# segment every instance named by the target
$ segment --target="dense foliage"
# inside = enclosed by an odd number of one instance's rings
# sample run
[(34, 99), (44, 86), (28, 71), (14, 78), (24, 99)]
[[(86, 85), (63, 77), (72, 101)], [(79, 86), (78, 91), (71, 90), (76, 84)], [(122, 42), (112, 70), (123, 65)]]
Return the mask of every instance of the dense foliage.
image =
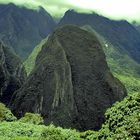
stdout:
[(4, 121), (10, 122), (13, 121), (17, 120), (17, 119), (7, 107), (5, 107), (5, 105), (1, 103), (0, 104), (0, 123)]
[[(120, 103), (119, 102), (114, 105), (111, 109), (107, 110), (106, 114), (106, 120), (105, 124), (102, 129), (108, 129), (110, 131), (108, 135), (109, 136), (112, 132), (115, 139), (140, 139), (140, 94), (138, 93), (137, 93), (135, 94), (130, 95), (126, 98)], [(102, 130), (101, 131), (102, 133)]]
[[(123, 101), (115, 103), (111, 108), (107, 110), (105, 114), (106, 118), (106, 120), (102, 127), (99, 131), (91, 131), (91, 130), (84, 132), (79, 132), (75, 130), (67, 129), (63, 129), (59, 127), (55, 127), (54, 125), (50, 124), (49, 126), (41, 125), (36, 125), (42, 123), (41, 115), (37, 114), (26, 113), (24, 117), (19, 120), (15, 121), (14, 120), (16, 119), (13, 119), (13, 122), (6, 122), (10, 120), (6, 119), (5, 118), (6, 121), (1, 122), (0, 125), (0, 139), (3, 140), (127, 140), (125, 139), (132, 140), (136, 140), (140, 139), (140, 94), (138, 93), (133, 93), (127, 96)], [(6, 108), (3, 104), (0, 104), (0, 113), (5, 112), (5, 110), (11, 114), (10, 110)], [(15, 118), (14, 117), (13, 114), (11, 118)]]
[(79, 133), (75, 130), (65, 129), (59, 128), (61, 127), (56, 127), (53, 125), (46, 126), (42, 125), (37, 125), (26, 123), (22, 123), (18, 121), (16, 122), (6, 122), (0, 123), (0, 139), (3, 140), (13, 140), (22, 139), (29, 140), (27, 139), (40, 140), (80, 140), (80, 133)]
[(112, 45), (112, 43), (111, 43), (98, 33), (90, 26), (86, 25), (87, 26), (83, 26), (82, 28), (89, 31), (90, 32), (96, 35), (100, 41), (101, 45), (102, 44), (104, 51), (106, 55), (106, 59), (109, 67), (114, 76), (118, 78), (126, 87), (127, 91), (130, 93), (136, 92), (140, 92), (140, 71), (139, 73), (140, 68), (140, 64), (133, 60), (128, 54), (125, 50), (123, 50), (118, 48), (120, 47)]
[[(123, 51), (122, 53), (117, 50), (108, 42), (103, 38), (101, 36), (97, 35), (100, 39), (101, 42), (104, 47), (105, 52), (107, 61), (110, 68), (114, 75), (123, 82), (127, 89), (130, 94), (122, 102), (118, 102), (111, 107), (111, 108), (107, 110), (105, 114), (106, 120), (102, 127), (99, 131), (94, 131), (90, 130), (85, 132), (79, 132), (75, 130), (67, 129), (63, 129), (59, 127), (55, 127), (55, 126), (51, 124), (48, 126), (42, 125), (43, 121), (42, 117), (38, 114), (26, 113), (25, 116), (18, 120), (17, 119), (6, 106), (0, 103), (0, 140), (58, 140), (114, 140), (135, 140), (140, 139), (140, 93), (138, 93), (140, 90), (140, 72), (139, 74), (140, 65), (133, 61), (130, 57), (126, 55), (125, 56)], [(25, 61), (24, 65), (28, 74), (28, 76), (35, 66), (35, 62), (37, 55), (40, 51), (43, 45), (47, 39), (44, 39), (34, 50), (27, 60)], [(94, 32), (96, 31), (91, 31)]]
[(39, 124), (43, 124), (44, 123), (43, 119), (40, 114), (26, 113), (24, 117), (22, 117), (19, 121), (23, 123), (27, 123), (39, 125)]
[(140, 139), (140, 94), (138, 93), (133, 93), (127, 97), (121, 102), (117, 102), (114, 106), (107, 110), (105, 114), (106, 118), (106, 122), (103, 125), (101, 129), (97, 132), (90, 135), (85, 138), (90, 140), (95, 139), (110, 140), (114, 139), (112, 140), (136, 140)]

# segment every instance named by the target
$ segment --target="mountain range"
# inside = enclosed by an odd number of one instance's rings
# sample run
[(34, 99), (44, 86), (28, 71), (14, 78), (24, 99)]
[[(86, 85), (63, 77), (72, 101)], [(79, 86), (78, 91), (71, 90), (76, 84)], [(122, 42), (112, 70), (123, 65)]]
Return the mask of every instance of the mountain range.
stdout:
[(1, 40), (8, 46), (12, 48), (21, 58), (25, 59), (31, 52), (34, 47), (44, 38), (50, 33), (52, 32), (55, 26), (55, 23), (53, 19), (50, 15), (51, 14), (47, 13), (41, 6), (38, 10), (34, 10), (28, 9), (24, 7), (19, 7), (11, 3), (7, 5), (0, 5), (0, 40)]
[[(59, 23), (55, 23), (55, 19), (54, 21), (53, 18), (46, 10), (41, 7), (40, 6), (38, 10), (31, 10), (24, 7), (19, 7), (11, 3), (7, 5), (0, 5), (0, 38), (5, 44), (13, 49), (21, 58), (26, 59), (32, 51), (35, 46), (43, 39), (47, 37), (50, 33), (52, 33), (55, 28), (66, 24), (72, 24), (80, 26), (84, 26), (88, 25), (89, 26), (108, 41), (122, 53), (122, 51), (127, 55), (128, 55), (138, 63), (140, 62), (140, 40), (139, 38), (140, 34), (133, 25), (132, 25), (126, 21), (114, 21), (94, 13), (90, 14), (78, 13), (73, 10), (68, 10), (62, 18), (61, 18)], [(137, 28), (138, 29), (139, 25)]]
[(140, 34), (131, 24), (126, 21), (117, 21), (111, 20), (105, 17), (101, 16), (97, 14), (86, 14), (78, 13), (73, 10), (70, 10), (66, 12), (64, 16), (60, 21), (58, 25), (59, 26), (61, 26), (67, 24), (74, 24), (80, 26), (88, 25), (90, 26), (97, 32), (101, 35), (107, 40), (114, 46), (121, 50), (120, 51), (124, 51), (133, 58), (136, 62), (140, 63)]
[[(64, 128), (74, 128), (81, 131), (90, 130), (99, 130), (105, 121), (105, 111), (109, 108), (117, 101), (126, 102), (121, 100), (129, 94), (133, 94), (140, 91), (140, 37), (139, 26), (136, 26), (124, 20), (118, 21), (112, 20), (95, 13), (89, 14), (76, 12), (73, 10), (68, 10), (57, 24), (52, 16), (44, 9), (40, 7), (36, 10), (32, 10), (25, 7), (19, 7), (11, 3), (6, 5), (1, 4), (0, 7), (0, 71), (0, 101), (10, 108), (16, 117), (20, 118), (28, 112), (41, 114), (44, 120), (44, 123), (48, 125), (52, 123), (57, 126), (60, 126)], [(112, 128), (113, 126), (108, 126)]]

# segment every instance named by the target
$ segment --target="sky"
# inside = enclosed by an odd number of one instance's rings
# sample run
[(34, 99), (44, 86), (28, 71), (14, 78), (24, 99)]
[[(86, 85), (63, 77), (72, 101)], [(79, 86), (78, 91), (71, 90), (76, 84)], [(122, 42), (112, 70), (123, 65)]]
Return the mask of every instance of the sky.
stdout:
[(18, 5), (23, 5), (29, 8), (34, 8), (34, 9), (40, 6), (44, 7), (50, 14), (57, 17), (59, 16), (63, 16), (64, 13), (69, 9), (73, 9), (77, 11), (78, 12), (83, 12), (90, 13), (94, 11), (95, 12), (102, 15), (116, 20), (125, 19), (129, 21), (134, 21), (140, 22), (140, 0), (0, 0), (0, 3), (7, 3), (12, 2)]

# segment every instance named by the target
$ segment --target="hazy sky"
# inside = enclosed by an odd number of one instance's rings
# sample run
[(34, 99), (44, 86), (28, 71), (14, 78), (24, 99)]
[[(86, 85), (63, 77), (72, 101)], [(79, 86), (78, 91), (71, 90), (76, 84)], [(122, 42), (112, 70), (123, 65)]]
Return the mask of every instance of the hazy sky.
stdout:
[(70, 9), (74, 9), (80, 12), (89, 12), (94, 11), (110, 18), (117, 19), (126, 19), (131, 21), (134, 20), (140, 21), (140, 0), (0, 0), (1, 3), (7, 3), (11, 2), (15, 3), (19, 5), (25, 5), (31, 8), (35, 8), (40, 5), (42, 6), (49, 12), (53, 15), (56, 16), (62, 16), (66, 10)]

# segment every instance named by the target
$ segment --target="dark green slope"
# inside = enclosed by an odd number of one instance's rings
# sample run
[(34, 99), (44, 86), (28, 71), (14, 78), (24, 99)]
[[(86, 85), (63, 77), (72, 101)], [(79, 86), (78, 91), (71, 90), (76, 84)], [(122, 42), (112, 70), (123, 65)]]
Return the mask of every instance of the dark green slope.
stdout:
[[(114, 47), (111, 43), (98, 33), (90, 26), (88, 25), (86, 25), (81, 28), (84, 29), (90, 32), (95, 34), (98, 39), (99, 39), (102, 46), (106, 55), (106, 59), (109, 66), (114, 75), (115, 76), (120, 80), (121, 80), (126, 87), (129, 93), (140, 91), (140, 65), (135, 61), (131, 58), (125, 50), (121, 50), (121, 51), (116, 47)], [(43, 42), (44, 44), (44, 39), (32, 52), (30, 56), (28, 58), (24, 63), (27, 72), (29, 75), (32, 70), (33, 70), (37, 54), (39, 53), (42, 47)]]
[(52, 32), (55, 26), (55, 23), (53, 19), (49, 13), (42, 8), (41, 7), (37, 10), (31, 10), (24, 7), (19, 7), (11, 3), (10, 4), (4, 5), (0, 4), (0, 38), (5, 44), (13, 49), (17, 54), (23, 58), (26, 58), (37, 44), (51, 32)]
[(122, 100), (126, 95), (126, 91), (123, 85), (115, 78), (113, 76), (108, 68), (102, 48), (97, 38), (92, 34), (75, 26), (66, 26), (57, 30), (49, 37), (48, 41), (44, 44), (42, 49), (38, 55), (36, 61), (35, 66), (32, 72), (29, 76), (26, 83), (22, 87), (19, 91), (16, 92), (13, 98), (11, 106), (15, 113), (20, 116), (27, 112), (34, 112), (41, 113), (44, 117), (46, 124), (47, 124), (53, 121), (54, 124), (59, 125), (65, 127), (71, 127), (76, 128), (80, 130), (95, 129), (100, 129), (101, 124), (104, 120), (104, 113), (107, 108), (111, 106), (114, 102), (118, 100)]
[(105, 54), (106, 54), (106, 58), (109, 66), (114, 75), (115, 76), (120, 80), (123, 82), (127, 89), (129, 93), (135, 92), (139, 92), (140, 90), (140, 64), (133, 60), (125, 50), (121, 50), (114, 46), (107, 40), (93, 29), (91, 26), (87, 25), (86, 25), (82, 27), (82, 28), (92, 33), (96, 34), (96, 35), (100, 41), (104, 50)]
[(105, 17), (101, 16), (97, 14), (92, 14), (78, 13), (73, 10), (70, 10), (66, 12), (64, 16), (60, 21), (58, 25), (59, 26), (61, 26), (67, 24), (72, 24), (80, 26), (90, 25), (94, 30), (102, 36), (108, 41), (115, 47), (116, 47), (121, 50), (119, 51), (125, 50), (128, 54), (131, 57), (136, 61), (139, 63), (140, 63), (140, 34), (135, 28), (135, 27), (126, 21), (117, 21), (111, 20)]
[(48, 126), (42, 125), (36, 125), (42, 120), (38, 114), (36, 114), (26, 113), (25, 117), (21, 118), (22, 119), (16, 120), (16, 119), (9, 109), (7, 109), (4, 105), (0, 103), (0, 139), (3, 140), (53, 140), (51, 139), (60, 140), (101, 140), (99, 139), (106, 140), (127, 140), (125, 139), (134, 140), (139, 140), (140, 138), (140, 118), (139, 114), (140, 106), (140, 94), (138, 93), (134, 93), (130, 95), (129, 95), (122, 101), (115, 104), (109, 109), (105, 112), (106, 120), (104, 124), (103, 124), (101, 129), (98, 131), (89, 130), (81, 133), (75, 130), (56, 127), (52, 124)]
[(19, 89), (24, 82), (26, 77), (26, 75), (23, 65), (22, 67), (22, 63), (19, 57), (16, 55), (7, 47), (0, 42), (0, 102), (2, 102), (8, 105), (14, 92)]

